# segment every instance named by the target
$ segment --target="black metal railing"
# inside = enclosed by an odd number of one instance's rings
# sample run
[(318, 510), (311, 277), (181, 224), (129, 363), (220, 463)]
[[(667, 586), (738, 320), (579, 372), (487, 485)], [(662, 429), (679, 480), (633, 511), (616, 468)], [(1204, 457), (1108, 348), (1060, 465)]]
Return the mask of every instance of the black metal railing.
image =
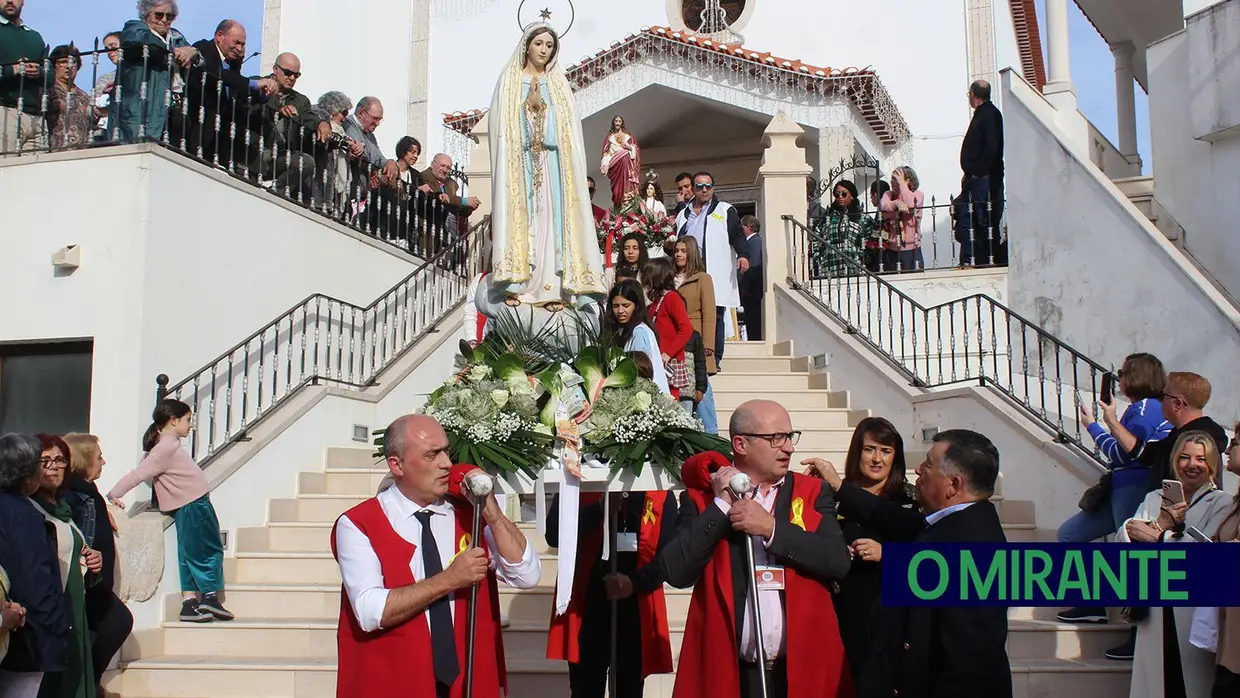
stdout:
[(807, 226), (831, 246), (810, 245), (808, 251), (814, 264), (809, 271), (815, 279), (840, 271), (833, 248), (858, 261), (874, 274), (892, 274), (916, 272), (939, 268), (979, 268), (1007, 266), (1007, 225), (1002, 219), (1004, 200), (974, 199), (968, 196), (950, 195), (944, 204), (934, 195), (922, 200), (924, 205), (901, 211), (892, 201), (872, 203), (866, 190), (859, 193), (858, 206), (850, 212), (831, 212), (829, 205), (816, 205), (812, 201), (807, 215)]
[(248, 430), (305, 387), (327, 383), (360, 389), (374, 385), (379, 374), (419, 340), (433, 330), (461, 303), (473, 279), (485, 269), (484, 247), (490, 231), (489, 215), (364, 308), (320, 293), (306, 298), (189, 376), (170, 385), (167, 375), (157, 377), (156, 401), (170, 396), (188, 403), (196, 416), (189, 440), (191, 453), (203, 466), (231, 444), (245, 439)]
[[(911, 380), (914, 386), (929, 388), (970, 382), (995, 389), (1063, 442), (1078, 447), (1083, 454), (1102, 462), (1079, 414), (1078, 399), (1091, 406), (1097, 406), (1102, 377), (1109, 369), (1080, 353), (1043, 328), (986, 295), (978, 294), (932, 306), (924, 306), (892, 284), (893, 277), (876, 274), (852, 255), (834, 246), (791, 216), (784, 216), (789, 232), (791, 265), (787, 282)], [(839, 264), (818, 275), (812, 273), (811, 248), (824, 247)]]
[[(129, 143), (155, 143), (307, 208), (359, 232), (384, 240), (423, 258), (434, 256), (469, 228), (467, 220), (477, 205), (469, 196), (467, 177), (456, 168), (442, 181), (427, 180), (403, 158), (388, 160), (367, 141), (373, 138), (357, 114), (350, 115), (351, 100), (338, 93), (326, 93), (316, 105), (297, 99), (292, 90), (296, 80), (278, 69), (271, 75), (250, 77), (246, 90), (231, 87), (206, 65), (197, 51), (176, 53), (155, 39), (148, 43), (130, 36), (120, 49), (110, 52), (96, 41), (94, 50), (58, 57), (57, 51), (35, 63), (39, 69), (0, 78), (0, 156), (73, 150)], [(90, 61), (94, 88), (90, 93), (74, 84), (85, 59)], [(115, 72), (102, 72), (103, 61), (115, 62)]]

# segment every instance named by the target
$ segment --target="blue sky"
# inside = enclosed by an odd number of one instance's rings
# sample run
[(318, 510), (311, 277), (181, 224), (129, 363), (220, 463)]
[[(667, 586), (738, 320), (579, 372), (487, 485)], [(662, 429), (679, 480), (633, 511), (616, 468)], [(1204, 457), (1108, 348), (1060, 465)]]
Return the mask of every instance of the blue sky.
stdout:
[[(1116, 101), (1113, 58), (1105, 42), (1080, 11), (1075, 2), (1069, 1), (1071, 73), (1077, 89), (1078, 107), (1112, 143), (1117, 143)], [(41, 31), (46, 41), (53, 46), (73, 40), (83, 50), (93, 47), (95, 39), (110, 30), (119, 29), (125, 21), (136, 16), (136, 2), (129, 0), (27, 0), (23, 16), (31, 26)], [(240, 20), (248, 29), (248, 53), (261, 50), (263, 0), (180, 0), (181, 15), (175, 24), (192, 42), (211, 36), (217, 23), (225, 17)], [(1146, 95), (1134, 82), (1136, 92), (1138, 144), (1146, 172), (1150, 171), (1148, 107)], [(79, 83), (88, 88), (92, 78), (92, 65), (88, 59), (79, 77)], [(1037, 0), (1037, 11), (1045, 43), (1045, 1)], [(247, 68), (256, 69), (259, 59), (247, 63)], [(111, 69), (104, 58), (101, 70)]]

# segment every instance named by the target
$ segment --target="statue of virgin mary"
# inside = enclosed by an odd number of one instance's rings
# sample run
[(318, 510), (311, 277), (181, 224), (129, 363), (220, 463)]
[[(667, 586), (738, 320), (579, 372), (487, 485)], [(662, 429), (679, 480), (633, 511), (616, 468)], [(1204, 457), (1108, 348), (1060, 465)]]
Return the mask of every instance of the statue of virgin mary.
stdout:
[(587, 183), (588, 172), (581, 124), (577, 117), (571, 89), (563, 70), (556, 67), (560, 39), (550, 25), (540, 22), (529, 25), (500, 77), (490, 107), (490, 143), (493, 171), (493, 260), (492, 289), (503, 292), (510, 305), (518, 302), (535, 306), (562, 304), (579, 307), (599, 302), (607, 293)]

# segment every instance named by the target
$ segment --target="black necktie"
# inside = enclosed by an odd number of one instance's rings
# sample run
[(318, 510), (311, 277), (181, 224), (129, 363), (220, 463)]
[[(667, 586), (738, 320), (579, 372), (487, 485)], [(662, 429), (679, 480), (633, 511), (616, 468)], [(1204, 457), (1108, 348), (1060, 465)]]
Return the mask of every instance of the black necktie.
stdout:
[[(428, 609), (433, 655), (433, 664), (434, 674), (438, 682), (449, 687), (453, 685), (459, 673), (459, 662), (455, 645), (455, 633), (449, 604), (451, 594), (434, 601)], [(429, 578), (442, 572), (443, 568), (438, 548), (431, 527), (432, 512), (425, 510), (414, 514), (422, 526), (422, 547), (425, 578)]]

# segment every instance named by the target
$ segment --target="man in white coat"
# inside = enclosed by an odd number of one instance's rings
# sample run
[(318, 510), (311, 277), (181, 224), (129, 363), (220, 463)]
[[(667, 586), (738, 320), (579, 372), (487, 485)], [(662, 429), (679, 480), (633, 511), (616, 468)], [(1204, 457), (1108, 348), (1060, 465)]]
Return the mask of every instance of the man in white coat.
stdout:
[[(712, 278), (715, 289), (717, 319), (714, 346), (716, 365), (721, 364), (724, 352), (725, 322), (724, 317), (729, 308), (740, 308), (740, 301), (737, 270), (744, 272), (749, 270), (749, 251), (739, 214), (734, 207), (715, 198), (713, 175), (703, 171), (693, 175), (693, 201), (679, 212), (676, 219), (678, 238), (693, 237), (697, 242), (706, 266), (706, 271)], [(712, 338), (703, 338), (708, 344)]]

